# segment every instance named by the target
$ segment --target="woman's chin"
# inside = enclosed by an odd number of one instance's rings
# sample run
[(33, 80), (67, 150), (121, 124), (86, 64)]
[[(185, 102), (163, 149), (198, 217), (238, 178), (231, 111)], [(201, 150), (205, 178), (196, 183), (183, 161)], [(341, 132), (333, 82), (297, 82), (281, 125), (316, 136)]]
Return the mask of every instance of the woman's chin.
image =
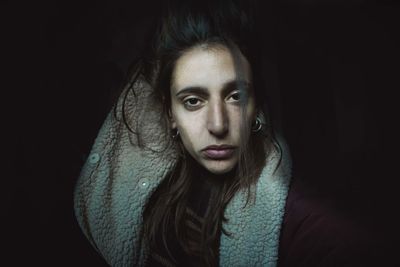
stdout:
[(202, 164), (205, 169), (209, 172), (215, 175), (223, 175), (228, 173), (233, 170), (236, 164), (237, 163), (230, 160), (218, 160), (220, 161), (215, 160), (211, 160)]

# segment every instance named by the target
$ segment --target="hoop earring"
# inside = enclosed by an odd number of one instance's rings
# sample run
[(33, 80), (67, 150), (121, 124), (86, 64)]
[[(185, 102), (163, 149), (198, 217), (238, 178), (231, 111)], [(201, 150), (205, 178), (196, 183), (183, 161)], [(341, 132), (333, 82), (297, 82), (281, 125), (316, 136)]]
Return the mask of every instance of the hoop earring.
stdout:
[(257, 114), (257, 116), (252, 126), (252, 132), (255, 132), (253, 133), (259, 132), (262, 128), (262, 123), (260, 118)]
[(172, 131), (172, 135), (171, 136), (173, 140), (176, 140), (178, 138), (179, 134), (179, 130), (177, 129), (173, 129)]

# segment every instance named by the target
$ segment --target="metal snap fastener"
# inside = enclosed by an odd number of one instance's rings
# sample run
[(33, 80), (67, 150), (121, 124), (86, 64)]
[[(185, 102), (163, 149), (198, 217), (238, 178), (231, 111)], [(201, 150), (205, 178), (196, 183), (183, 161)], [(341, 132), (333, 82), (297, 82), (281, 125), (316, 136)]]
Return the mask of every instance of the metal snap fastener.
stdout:
[(89, 162), (92, 164), (94, 164), (98, 162), (100, 158), (100, 157), (98, 153), (94, 153), (90, 155), (89, 158)]
[(139, 185), (141, 188), (145, 188), (148, 187), (149, 183), (149, 180), (147, 178), (143, 178), (139, 180)]

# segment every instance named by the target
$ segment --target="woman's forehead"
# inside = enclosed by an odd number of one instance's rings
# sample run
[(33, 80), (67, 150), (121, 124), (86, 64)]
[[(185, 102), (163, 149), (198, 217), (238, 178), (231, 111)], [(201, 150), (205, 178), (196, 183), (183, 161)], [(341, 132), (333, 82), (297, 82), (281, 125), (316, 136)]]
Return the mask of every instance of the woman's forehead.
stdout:
[(218, 89), (223, 89), (228, 84), (237, 81), (251, 83), (251, 72), (249, 64), (245, 57), (241, 54), (237, 57), (234, 58), (230, 50), (222, 46), (215, 48), (211, 48), (196, 47), (184, 53), (176, 62), (172, 77), (171, 87), (174, 92), (178, 92), (178, 91), (188, 87), (195, 87), (208, 88), (209, 90)]

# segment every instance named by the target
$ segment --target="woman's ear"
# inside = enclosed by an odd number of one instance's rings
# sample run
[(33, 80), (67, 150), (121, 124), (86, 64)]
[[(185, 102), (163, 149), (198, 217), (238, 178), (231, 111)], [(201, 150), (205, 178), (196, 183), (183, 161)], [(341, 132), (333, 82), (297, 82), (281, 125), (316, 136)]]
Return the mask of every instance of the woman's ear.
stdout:
[(176, 123), (173, 117), (171, 110), (169, 108), (168, 113), (168, 117), (170, 122), (171, 128), (172, 129), (176, 129), (177, 127)]
[(171, 127), (172, 129), (176, 129), (177, 127), (176, 122), (173, 120), (171, 120)]

